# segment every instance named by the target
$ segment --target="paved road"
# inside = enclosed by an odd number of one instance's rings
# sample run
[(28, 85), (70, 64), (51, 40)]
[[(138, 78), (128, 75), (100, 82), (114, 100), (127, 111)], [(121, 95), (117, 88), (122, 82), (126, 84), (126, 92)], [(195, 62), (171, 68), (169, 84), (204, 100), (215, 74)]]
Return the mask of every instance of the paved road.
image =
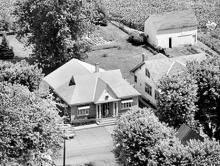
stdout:
[[(115, 162), (114, 156), (112, 152), (113, 144), (111, 134), (113, 130), (114, 126), (108, 126), (104, 127), (100, 127), (76, 131), (76, 137), (72, 140), (67, 140), (66, 143), (66, 165), (75, 165), (85, 163), (94, 162), (97, 166), (101, 165), (110, 166), (118, 166)], [(63, 161), (62, 151), (61, 150), (61, 155), (58, 159), (54, 160), (57, 165), (62, 165)]]

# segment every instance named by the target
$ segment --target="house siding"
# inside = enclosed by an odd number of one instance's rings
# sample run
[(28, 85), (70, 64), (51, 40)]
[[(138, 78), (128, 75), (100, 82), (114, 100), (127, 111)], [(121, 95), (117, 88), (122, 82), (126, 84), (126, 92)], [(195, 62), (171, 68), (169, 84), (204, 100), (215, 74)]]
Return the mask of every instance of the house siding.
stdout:
[[(71, 122), (75, 121), (76, 120), (94, 119), (97, 117), (96, 114), (96, 105), (92, 103), (85, 105), (83, 105), (71, 106), (71, 112), (70, 110), (71, 114), (70, 116), (71, 118)], [(89, 105), (90, 107), (89, 115), (82, 116), (78, 116), (77, 113), (78, 107), (85, 106), (86, 106)], [(133, 106), (138, 106), (138, 96), (134, 96), (134, 97), (123, 98), (122, 100), (133, 99), (132, 107)], [(126, 109), (121, 109), (121, 101), (117, 101), (118, 105), (118, 113), (119, 115), (127, 111), (130, 108)], [(110, 111), (109, 109), (110, 116), (113, 116), (113, 103), (117, 103), (115, 102), (108, 102), (110, 103), (109, 107)]]
[[(134, 83), (134, 86), (136, 90), (140, 93), (141, 93), (142, 97), (145, 98), (145, 99), (150, 101), (150, 103), (154, 105), (155, 107), (157, 102), (155, 98), (155, 91), (157, 88), (153, 80), (145, 75), (145, 71), (146, 67), (144, 64), (140, 69), (136, 70), (134, 74), (137, 76), (137, 82)], [(152, 87), (152, 95), (149, 95), (149, 94), (145, 92), (145, 83), (146, 83)]]
[[(86, 119), (96, 118), (96, 108), (95, 104), (91, 103), (90, 104), (80, 105), (71, 106), (71, 122), (75, 120)], [(79, 107), (84, 106), (86, 105), (87, 107), (87, 105), (90, 106), (89, 114), (87, 115), (82, 116), (81, 114), (81, 116), (77, 115), (78, 106)]]
[[(146, 19), (145, 24), (144, 30), (145, 36), (148, 36), (148, 41), (152, 46), (156, 47), (169, 48), (169, 38), (172, 38), (172, 47), (177, 47), (181, 45), (187, 45), (191, 44), (192, 45), (197, 43), (197, 27), (191, 27), (179, 29), (178, 30), (176, 29), (162, 30), (157, 32), (156, 29), (150, 20)], [(193, 38), (193, 35), (196, 35), (196, 39)]]
[(158, 42), (156, 36), (156, 32), (155, 28), (149, 20), (147, 20), (145, 21), (144, 32), (145, 36), (146, 36), (149, 38), (147, 39), (150, 44), (154, 46), (157, 46), (158, 44)]
[[(177, 33), (162, 34), (158, 34), (157, 33), (156, 38), (158, 42), (157, 46), (159, 46), (163, 48), (169, 48), (169, 38), (173, 39), (172, 40), (172, 47), (177, 47), (183, 45), (187, 45), (191, 44), (192, 45), (197, 43), (197, 30), (192, 30), (190, 31), (184, 31)], [(196, 39), (193, 37), (195, 34), (196, 38)]]

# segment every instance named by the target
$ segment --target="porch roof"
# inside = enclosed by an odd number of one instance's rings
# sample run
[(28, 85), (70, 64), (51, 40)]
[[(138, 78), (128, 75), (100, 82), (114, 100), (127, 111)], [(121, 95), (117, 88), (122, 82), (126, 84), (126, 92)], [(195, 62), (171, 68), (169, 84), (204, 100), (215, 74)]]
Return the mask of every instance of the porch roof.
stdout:
[(112, 100), (108, 100), (104, 101), (106, 100), (102, 101), (95, 102), (95, 104), (100, 104), (113, 102), (122, 100), (120, 99), (110, 99)]

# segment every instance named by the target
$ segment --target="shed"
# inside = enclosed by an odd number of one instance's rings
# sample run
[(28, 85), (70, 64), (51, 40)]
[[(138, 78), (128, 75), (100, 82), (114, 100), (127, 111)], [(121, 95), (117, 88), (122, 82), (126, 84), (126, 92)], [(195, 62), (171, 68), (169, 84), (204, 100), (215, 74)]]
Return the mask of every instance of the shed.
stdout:
[(168, 48), (177, 47), (178, 47), (182, 45), (187, 45), (191, 44), (192, 45), (196, 43), (197, 43), (197, 20), (195, 15), (193, 11), (191, 10), (185, 10), (181, 11), (175, 11), (166, 13), (150, 15), (145, 22), (144, 31), (146, 36), (148, 36), (148, 42), (152, 45), (156, 47)]

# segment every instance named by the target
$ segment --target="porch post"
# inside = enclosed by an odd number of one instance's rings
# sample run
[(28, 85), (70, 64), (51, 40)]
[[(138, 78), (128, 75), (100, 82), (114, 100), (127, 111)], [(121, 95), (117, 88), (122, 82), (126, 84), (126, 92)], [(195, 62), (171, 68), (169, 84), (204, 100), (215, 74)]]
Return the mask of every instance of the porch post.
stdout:
[(116, 102), (116, 109), (115, 112), (117, 118), (118, 115), (118, 102)]
[(113, 102), (113, 117), (115, 117), (115, 106), (116, 102)]
[(98, 105), (96, 103), (96, 119), (98, 119)]
[(101, 104), (99, 104), (99, 112), (98, 110), (99, 114), (99, 119), (101, 119)]

